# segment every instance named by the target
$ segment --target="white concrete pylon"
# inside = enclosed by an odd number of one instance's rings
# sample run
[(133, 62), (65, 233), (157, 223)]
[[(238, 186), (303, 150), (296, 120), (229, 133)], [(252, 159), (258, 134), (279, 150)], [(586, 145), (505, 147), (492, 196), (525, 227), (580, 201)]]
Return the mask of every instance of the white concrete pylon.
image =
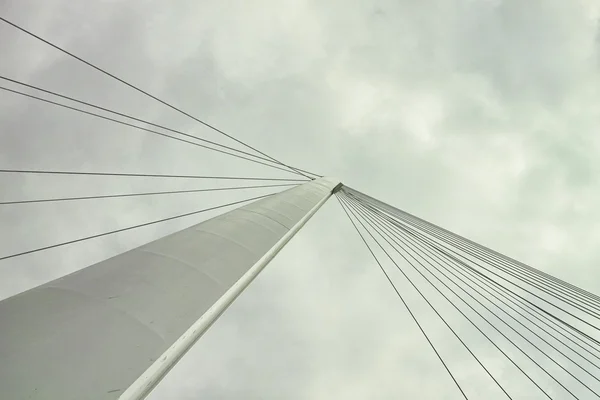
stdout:
[(339, 181), (321, 178), (247, 205), (7, 299), (0, 301), (0, 397), (8, 399), (51, 399), (70, 400), (93, 399), (140, 399), (146, 396), (160, 380), (320, 207), (340, 185)]

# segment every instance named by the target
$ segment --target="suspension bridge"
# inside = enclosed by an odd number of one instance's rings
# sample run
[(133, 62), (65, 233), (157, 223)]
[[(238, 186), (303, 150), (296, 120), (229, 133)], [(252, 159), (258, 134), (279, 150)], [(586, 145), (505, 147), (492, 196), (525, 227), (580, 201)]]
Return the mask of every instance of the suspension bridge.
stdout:
[[(367, 267), (377, 269), (397, 298), (397, 306), (419, 330), (425, 347), (439, 360), (439, 379), (451, 381), (455, 394), (442, 393), (439, 398), (578, 399), (600, 398), (600, 296), (516, 260), (352, 188), (340, 181), (285, 163), (10, 20), (0, 17), (0, 21), (31, 40), (37, 41), (169, 109), (219, 134), (226, 144), (113, 109), (8, 76), (0, 76), (4, 96), (18, 96), (47, 107), (140, 131), (283, 173), (286, 177), (174, 174), (76, 170), (0, 169), (3, 175), (83, 177), (90, 180), (102, 177), (213, 182), (214, 186), (181, 190), (161, 190), (0, 200), (2, 207), (18, 207), (27, 204), (80, 202), (90, 200), (171, 196), (179, 194), (253, 191), (251, 196), (136, 224), (127, 225), (8, 254), (0, 254), (0, 262), (23, 257), (182, 218), (215, 215), (192, 226), (0, 301), (0, 393), (2, 399), (144, 399), (294, 236), (326, 202), (336, 201), (373, 260)], [(449, 362), (423, 322), (425, 313), (432, 313), (446, 331), (445, 340), (466, 351), (470, 363), (484, 373), (487, 393), (473, 393), (460, 371)], [(494, 351), (503, 368), (481, 356), (484, 348)], [(417, 309), (406, 298), (408, 289), (423, 301)], [(506, 368), (521, 379), (507, 379)]]

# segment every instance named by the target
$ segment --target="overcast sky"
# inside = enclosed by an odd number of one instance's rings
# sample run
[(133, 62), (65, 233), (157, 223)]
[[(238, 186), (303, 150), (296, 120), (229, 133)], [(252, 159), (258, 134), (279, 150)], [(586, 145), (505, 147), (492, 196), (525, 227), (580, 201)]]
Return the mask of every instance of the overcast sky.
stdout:
[[(284, 161), (338, 179), (366, 193), (439, 224), (592, 291), (600, 292), (599, 252), (600, 156), (600, 48), (598, 28), (600, 0), (393, 0), (272, 1), (0, 0), (0, 14)], [(460, 396), (364, 248), (335, 200), (329, 201), (155, 390), (149, 399), (456, 399)], [(15, 168), (228, 175), (287, 176), (280, 172), (75, 114), (2, 92), (0, 96), (0, 168)], [(4, 206), (0, 207), (0, 256), (254, 195), (256, 192), (100, 201), (63, 204)], [(0, 74), (51, 89), (229, 144), (224, 138), (0, 22)], [(193, 217), (0, 263), (0, 298), (4, 298), (200, 221)], [(60, 178), (0, 175), (0, 195), (3, 200), (144, 190), (209, 187), (212, 183), (91, 178)], [(485, 386), (474, 379), (477, 367), (455, 356), (453, 364), (471, 392), (486, 396)], [(443, 347), (445, 333), (440, 331), (436, 338)]]

